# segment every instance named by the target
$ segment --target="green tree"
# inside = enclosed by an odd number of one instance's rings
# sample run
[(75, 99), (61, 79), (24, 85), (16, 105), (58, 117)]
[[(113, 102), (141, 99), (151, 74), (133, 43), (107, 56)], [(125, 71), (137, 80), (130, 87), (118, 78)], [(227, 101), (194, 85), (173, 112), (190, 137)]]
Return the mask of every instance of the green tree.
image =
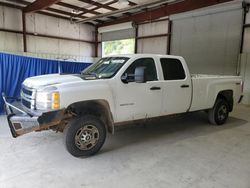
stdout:
[(119, 40), (103, 42), (104, 48), (104, 56), (110, 55), (125, 54), (132, 54), (134, 53), (135, 43), (135, 39), (125, 39), (123, 40)]

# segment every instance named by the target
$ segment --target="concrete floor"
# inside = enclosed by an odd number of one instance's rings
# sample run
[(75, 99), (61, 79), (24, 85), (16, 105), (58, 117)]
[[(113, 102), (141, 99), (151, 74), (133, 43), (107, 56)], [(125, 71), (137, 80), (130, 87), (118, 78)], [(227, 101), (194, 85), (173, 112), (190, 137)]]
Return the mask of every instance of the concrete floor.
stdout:
[(5, 116), (0, 116), (0, 188), (18, 187), (33, 188), (63, 187), (114, 188), (133, 188), (143, 188), (154, 187), (161, 188), (172, 187), (176, 188), (180, 187), (225, 188), (250, 188), (250, 107), (242, 106), (237, 106), (225, 126), (218, 127), (208, 125), (205, 113), (195, 113), (160, 121), (149, 123), (145, 126), (138, 126), (117, 131), (114, 136), (109, 136), (101, 152), (94, 156), (89, 158), (74, 158), (65, 150), (62, 139), (62, 134), (50, 131), (28, 134), (16, 139), (12, 138), (9, 132)]

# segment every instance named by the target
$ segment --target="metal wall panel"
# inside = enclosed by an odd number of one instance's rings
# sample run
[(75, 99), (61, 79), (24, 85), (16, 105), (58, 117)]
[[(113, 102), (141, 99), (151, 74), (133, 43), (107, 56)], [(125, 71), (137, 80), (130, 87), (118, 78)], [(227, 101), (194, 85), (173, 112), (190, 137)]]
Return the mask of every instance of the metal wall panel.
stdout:
[(241, 54), (241, 76), (243, 77), (244, 83), (244, 89), (243, 94), (244, 96), (242, 102), (244, 104), (250, 105), (250, 53), (245, 53)]
[(167, 37), (157, 37), (157, 38), (139, 39), (137, 43), (137, 52), (140, 53), (144, 53), (161, 54), (166, 54), (167, 52)]
[(239, 3), (232, 6), (231, 4), (222, 6), (222, 8), (215, 6), (202, 11), (195, 11), (191, 13), (171, 18), (173, 21), (171, 48), (171, 54), (183, 56), (187, 61), (191, 73), (218, 74), (236, 74), (237, 67), (240, 48), (243, 16), (243, 10), (240, 3)]
[(107, 32), (101, 34), (101, 37), (103, 42), (106, 41), (122, 40), (123, 39), (135, 38), (135, 29), (133, 28), (131, 29), (127, 29), (115, 31)]
[(249, 28), (245, 28), (244, 38), (243, 49), (243, 53), (250, 53), (250, 26)]
[(138, 28), (138, 36), (144, 36), (153, 35), (164, 34), (168, 33), (168, 20), (164, 20), (166, 21), (155, 22), (146, 24), (139, 25)]
[[(137, 42), (137, 52), (139, 53), (143, 53), (162, 54), (166, 54), (167, 52), (167, 37), (156, 37), (154, 38), (149, 38), (139, 39)], [(138, 26), (138, 37), (150, 36), (162, 34), (167, 34), (168, 32), (168, 20), (164, 20), (164, 21), (155, 22), (144, 24)]]
[[(27, 32), (51, 35), (71, 38), (85, 40), (94, 41), (94, 37), (95, 27), (90, 25), (82, 24), (71, 24), (70, 21), (65, 20), (49, 16), (38, 14), (26, 14), (26, 24)], [(94, 50), (94, 45), (89, 43), (72, 41), (55, 39), (48, 38), (44, 37), (33, 36), (27, 35), (27, 44), (28, 52), (40, 54), (56, 54), (60, 59), (60, 55), (63, 59), (66, 56), (82, 56), (89, 57), (93, 56)], [(17, 9), (0, 6), (0, 28), (22, 31), (22, 16), (21, 11)], [(0, 32), (0, 51), (11, 52), (23, 52), (23, 38), (22, 34), (17, 34), (6, 32)]]

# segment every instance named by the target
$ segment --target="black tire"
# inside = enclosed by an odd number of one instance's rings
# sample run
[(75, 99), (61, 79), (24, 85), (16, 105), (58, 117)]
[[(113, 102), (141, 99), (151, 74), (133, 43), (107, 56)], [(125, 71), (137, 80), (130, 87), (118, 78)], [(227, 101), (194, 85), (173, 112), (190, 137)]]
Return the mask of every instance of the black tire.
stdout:
[(106, 129), (104, 124), (98, 117), (90, 115), (87, 115), (82, 117), (76, 118), (70, 121), (66, 127), (64, 131), (64, 139), (66, 147), (69, 153), (76, 157), (77, 157), (86, 156), (84, 157), (90, 156), (95, 154), (100, 150), (104, 143), (106, 138)]
[(229, 113), (229, 106), (227, 101), (223, 99), (217, 99), (213, 108), (208, 110), (208, 114), (209, 122), (214, 125), (222, 125), (227, 121)]

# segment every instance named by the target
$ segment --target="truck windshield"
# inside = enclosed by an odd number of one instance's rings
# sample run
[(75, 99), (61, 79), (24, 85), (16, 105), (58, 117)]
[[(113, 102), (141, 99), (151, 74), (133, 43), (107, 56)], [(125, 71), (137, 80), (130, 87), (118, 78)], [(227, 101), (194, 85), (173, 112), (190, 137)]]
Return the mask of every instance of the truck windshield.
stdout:
[(81, 73), (83, 75), (87, 78), (89, 77), (94, 79), (109, 78), (113, 77), (119, 70), (128, 60), (130, 58), (124, 57), (108, 57), (100, 59), (97, 63), (96, 63), (92, 65)]

